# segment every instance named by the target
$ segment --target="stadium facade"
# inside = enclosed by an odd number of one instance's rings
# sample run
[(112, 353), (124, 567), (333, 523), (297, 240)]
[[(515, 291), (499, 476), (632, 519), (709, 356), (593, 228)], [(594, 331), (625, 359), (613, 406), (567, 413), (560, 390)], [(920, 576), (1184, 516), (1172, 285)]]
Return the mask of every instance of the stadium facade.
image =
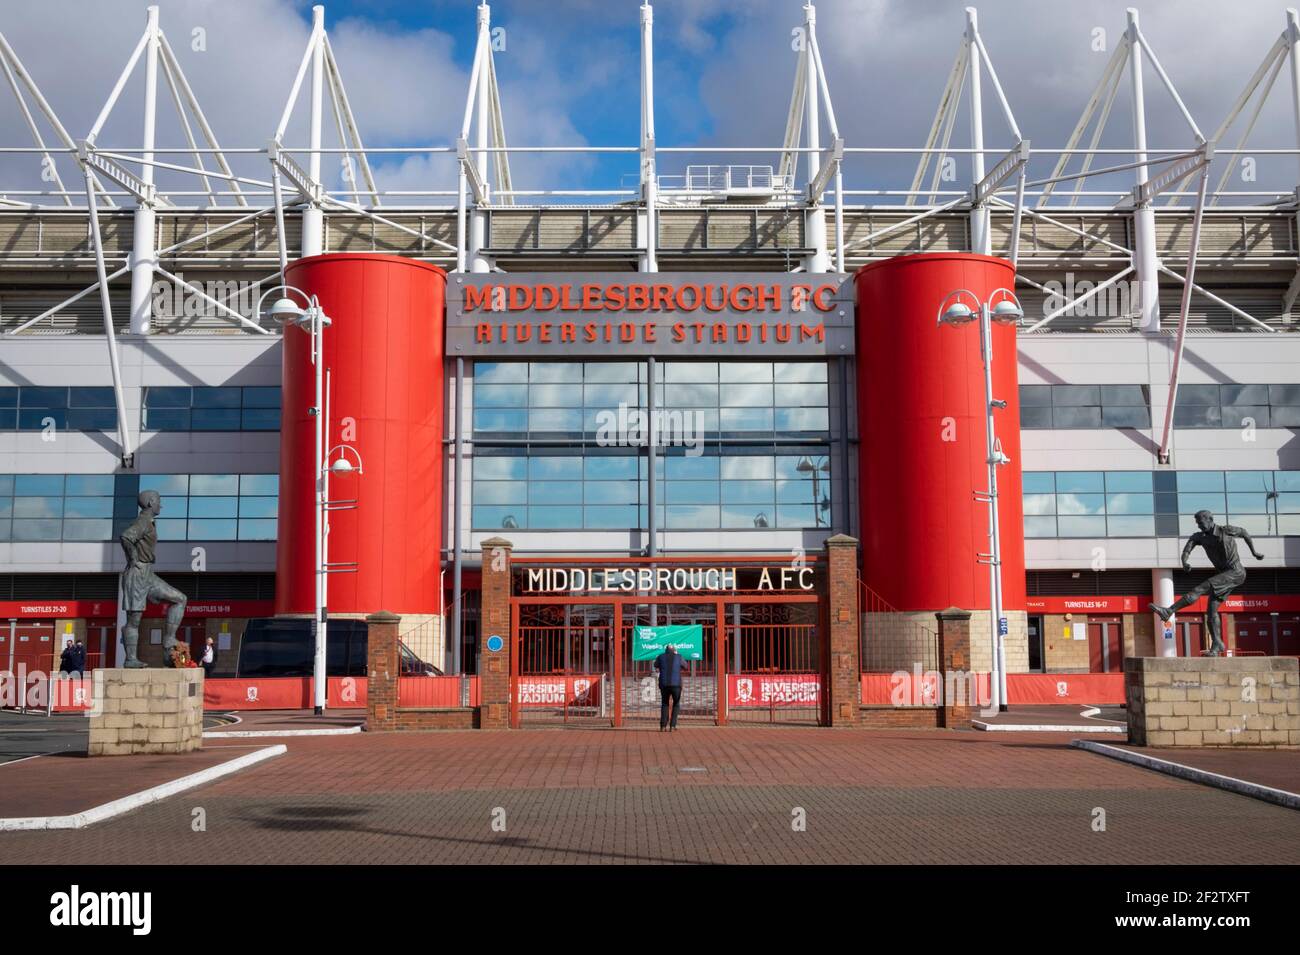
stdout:
[[(107, 150), (65, 133), (9, 44), (0, 45), (43, 139), (26, 147), (9, 128), (9, 157), (51, 156), (64, 178), (8, 193), (0, 206), (0, 633), (0, 655), (80, 635), (103, 664), (115, 660), (120, 532), (145, 487), (162, 492), (157, 569), (190, 597), (182, 637), (219, 639), (222, 672), (232, 673), (247, 618), (316, 612), (315, 425), (323, 418), (329, 473), (327, 608), (331, 617), (396, 611), (411, 649), (450, 672), (474, 672), (488, 622), (479, 620), (481, 556), (500, 538), (511, 545), (514, 634), (534, 630), (532, 673), (591, 672), (638, 623), (702, 625), (717, 643), (711, 666), (750, 674), (818, 673), (824, 627), (826, 542), (840, 534), (858, 541), (863, 672), (929, 664), (935, 610), (972, 610), (972, 668), (992, 667), (991, 602), (1003, 608), (1007, 673), (1119, 673), (1124, 656), (1200, 653), (1204, 612), (1182, 612), (1168, 634), (1148, 610), (1206, 576), (1202, 557), (1185, 573), (1179, 555), (1197, 509), (1249, 530), (1266, 556), (1226, 607), (1224, 636), (1237, 652), (1300, 653), (1300, 342), (1291, 312), (1300, 271), (1295, 188), (1238, 193), (1207, 182), (1213, 160), (1235, 161), (1188, 120), (1187, 146), (1147, 147), (1142, 84), (1167, 80), (1134, 14), (1071, 143), (1050, 149), (1022, 138), (972, 12), (928, 142), (897, 149), (846, 143), (838, 132), (809, 7), (802, 13), (787, 138), (763, 153), (673, 149), (654, 141), (651, 11), (642, 7), (642, 140), (622, 152), (639, 168), (632, 188), (571, 196), (514, 187), (500, 114), (489, 10), (481, 6), (464, 133), (456, 143), (389, 151), (445, 158), (452, 177), (422, 197), (387, 194), (374, 183), (319, 10), (283, 122), (251, 172), (231, 172), (216, 141)], [(999, 490), (1001, 593), (990, 595), (985, 388), (978, 330), (936, 321), (958, 289), (972, 305), (1018, 297), (1023, 316), (991, 327)], [(320, 335), (325, 402), (316, 401), (312, 336), (267, 314), (281, 280), (315, 298), (331, 322)], [(1107, 151), (1080, 146), (1118, 95), (1135, 113), (1132, 144)], [(129, 68), (184, 79), (154, 10)], [(872, 182), (869, 158), (918, 161), (910, 190)], [(1015, 133), (1010, 146), (984, 146), (982, 91)], [(1265, 64), (1296, 56), (1300, 34), (1290, 20)], [(350, 156), (342, 185), (324, 186), (320, 161)], [(285, 144), (287, 121), (305, 111), (310, 142)], [(969, 149), (947, 141), (958, 111), (973, 129)], [(332, 118), (321, 100), (337, 103), (341, 145), (320, 145)], [(182, 106), (207, 136), (197, 101)], [(153, 631), (141, 655), (161, 653)]]

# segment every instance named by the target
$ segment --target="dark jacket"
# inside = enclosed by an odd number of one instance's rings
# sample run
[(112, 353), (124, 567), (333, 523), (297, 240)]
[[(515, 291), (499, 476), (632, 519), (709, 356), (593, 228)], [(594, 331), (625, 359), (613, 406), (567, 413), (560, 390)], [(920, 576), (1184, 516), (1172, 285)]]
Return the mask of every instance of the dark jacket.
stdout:
[(681, 686), (681, 680), (683, 657), (675, 652), (664, 651), (654, 660), (654, 666), (659, 675), (659, 687)]
[(76, 654), (74, 646), (70, 644), (62, 652), (60, 659), (60, 672), (69, 673), (78, 672), (79, 668), (76, 661)]

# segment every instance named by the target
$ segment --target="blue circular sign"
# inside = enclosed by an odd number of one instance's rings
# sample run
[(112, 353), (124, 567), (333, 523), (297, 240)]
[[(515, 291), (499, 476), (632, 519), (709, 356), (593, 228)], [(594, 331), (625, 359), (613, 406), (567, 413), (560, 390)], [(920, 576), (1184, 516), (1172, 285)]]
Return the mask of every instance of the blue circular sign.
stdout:
[(503, 649), (504, 643), (502, 638), (498, 635), (490, 635), (486, 644), (488, 650), (492, 652), (498, 652)]

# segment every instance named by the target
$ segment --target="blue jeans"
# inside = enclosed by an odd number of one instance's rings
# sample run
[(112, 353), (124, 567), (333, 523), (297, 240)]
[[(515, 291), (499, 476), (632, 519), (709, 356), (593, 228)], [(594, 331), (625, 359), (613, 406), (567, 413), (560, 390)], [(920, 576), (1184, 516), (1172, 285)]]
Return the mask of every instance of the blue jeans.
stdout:
[(673, 703), (671, 713), (671, 726), (675, 729), (681, 702), (681, 685), (667, 686), (660, 685), (661, 701), (660, 729), (670, 726), (669, 719), (669, 699)]

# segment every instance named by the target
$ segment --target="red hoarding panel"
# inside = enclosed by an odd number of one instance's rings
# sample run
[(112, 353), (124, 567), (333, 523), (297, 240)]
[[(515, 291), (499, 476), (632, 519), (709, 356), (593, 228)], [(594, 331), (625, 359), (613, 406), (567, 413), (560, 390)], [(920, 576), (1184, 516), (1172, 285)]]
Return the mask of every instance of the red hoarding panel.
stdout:
[(729, 705), (734, 708), (782, 706), (805, 706), (816, 705), (820, 702), (821, 681), (819, 676), (804, 673), (794, 674), (752, 674), (728, 675), (728, 687)]
[[(998, 287), (1012, 288), (1015, 274), (1008, 260), (978, 255), (947, 253), (902, 256), (864, 266), (857, 274), (857, 373), (863, 580), (899, 611), (936, 610), (954, 606), (976, 611), (989, 608), (988, 570), (975, 556), (988, 550), (986, 505), (974, 499), (974, 492), (987, 489), (984, 378), (977, 321), (958, 328), (936, 325), (940, 305), (951, 292), (965, 288), (984, 302)], [(998, 470), (1004, 608), (1025, 609), (1024, 552), (1016, 327), (993, 324), (993, 393), (1008, 406), (995, 412), (995, 429), (1010, 463)]]

